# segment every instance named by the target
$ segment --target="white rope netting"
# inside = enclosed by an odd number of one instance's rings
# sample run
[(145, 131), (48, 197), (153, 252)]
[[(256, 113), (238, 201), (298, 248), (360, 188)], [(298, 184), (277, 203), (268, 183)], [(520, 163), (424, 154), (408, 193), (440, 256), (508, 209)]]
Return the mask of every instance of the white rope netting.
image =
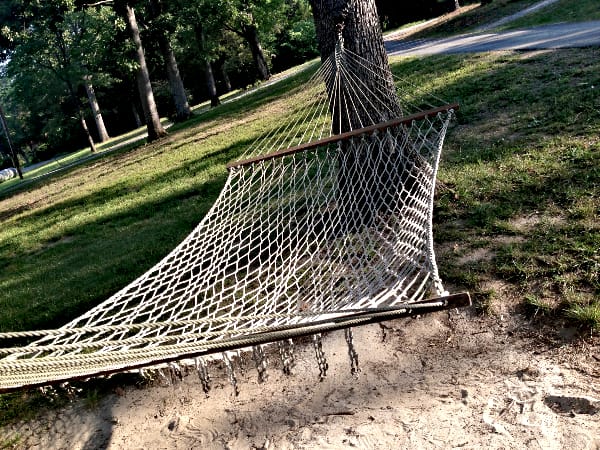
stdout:
[[(350, 326), (357, 311), (379, 311), (411, 304), (430, 296), (444, 296), (433, 250), (432, 225), (433, 196), (440, 151), (453, 109), (446, 107), (401, 119), (397, 115), (414, 113), (413, 105), (398, 102), (409, 95), (367, 89), (361, 77), (385, 78), (385, 72), (369, 67), (362, 58), (340, 48), (293, 97), (300, 99), (289, 113), (290, 120), (254, 143), (237, 163), (232, 163), (226, 185), (209, 213), (181, 244), (149, 271), (99, 305), (57, 330), (0, 334), (0, 343), (24, 337), (38, 338), (25, 346), (0, 348), (0, 390), (106, 373), (285, 339), (302, 332), (318, 333), (330, 327), (330, 318), (348, 318), (342, 325)], [(343, 125), (350, 124), (351, 133), (331, 136)], [(199, 373), (205, 371), (204, 359), (195, 360)], [(289, 351), (280, 344), (281, 359), (289, 358)], [(387, 120), (395, 121), (384, 125), (375, 125)]]

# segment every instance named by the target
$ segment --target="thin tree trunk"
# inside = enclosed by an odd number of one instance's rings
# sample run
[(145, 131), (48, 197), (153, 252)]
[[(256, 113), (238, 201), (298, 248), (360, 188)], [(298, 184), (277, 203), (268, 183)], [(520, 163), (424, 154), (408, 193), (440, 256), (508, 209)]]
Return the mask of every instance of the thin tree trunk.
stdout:
[(138, 27), (133, 8), (126, 4), (126, 13), (128, 25), (136, 48), (136, 57), (139, 67), (136, 75), (138, 88), (148, 132), (148, 141), (150, 142), (160, 138), (167, 134), (161, 123), (156, 106), (144, 53)]
[(205, 70), (205, 75), (207, 88), (208, 92), (211, 102), (211, 107), (215, 107), (221, 104), (217, 92), (216, 85), (211, 64), (208, 60), (204, 60)]
[(232, 88), (231, 82), (226, 69), (224, 62), (220, 67), (221, 76), (225, 86), (225, 91), (227, 92), (231, 92)]
[(84, 86), (89, 102), (96, 125), (98, 132), (100, 142), (106, 142), (109, 138), (103, 119), (96, 96), (94, 91), (93, 86), (88, 80), (84, 80)]
[(162, 54), (165, 61), (168, 79), (172, 97), (176, 108), (176, 121), (185, 121), (191, 116), (191, 110), (187, 98), (187, 96), (183, 82), (181, 78), (174, 52), (168, 39), (164, 34), (160, 33), (158, 39)]
[(143, 124), (141, 120), (139, 115), (138, 110), (134, 102), (132, 100), (131, 104), (131, 108), (135, 123), (137, 128), (141, 127)]
[(255, 25), (248, 25), (243, 31), (243, 35), (248, 44), (254, 60), (259, 75), (262, 80), (268, 80), (271, 76), (258, 35), (258, 31)]
[(460, 9), (460, 7), (459, 0), (454, 0), (454, 10), (456, 10)]
[(90, 146), (90, 149), (92, 153), (96, 152), (96, 148), (94, 140), (90, 132), (85, 120), (85, 116), (80, 99), (78, 96), (73, 84), (68, 78), (65, 82), (68, 89), (73, 106), (76, 112), (81, 125)]
[(16, 169), (19, 177), (22, 181), (23, 176), (19, 160), (17, 155), (14, 150), (14, 149), (8, 128), (4, 111), (3, 107), (0, 104), (0, 120), (8, 145), (9, 149), (11, 153), (11, 158)]
[(220, 105), (220, 101), (217, 92), (216, 85), (212, 68), (210, 61), (208, 58), (208, 52), (204, 30), (202, 22), (197, 18), (194, 28), (195, 35), (201, 52), (204, 56), (203, 64), (204, 68), (206, 87), (211, 103), (211, 108)]
[(81, 125), (88, 140), (90, 147), (92, 153), (96, 152), (96, 147), (92, 136), (87, 125), (84, 115), (83, 111), (80, 109), (78, 110), (78, 114), (80, 121)]

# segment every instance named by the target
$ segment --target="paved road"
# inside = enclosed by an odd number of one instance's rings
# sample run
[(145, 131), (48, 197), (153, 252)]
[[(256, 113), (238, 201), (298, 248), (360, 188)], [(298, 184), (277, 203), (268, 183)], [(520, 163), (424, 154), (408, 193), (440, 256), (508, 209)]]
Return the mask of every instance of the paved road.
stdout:
[(475, 33), (434, 40), (406, 41), (389, 39), (385, 44), (389, 55), (399, 55), (408, 56), (447, 53), (464, 53), (506, 50), (532, 50), (600, 46), (600, 21), (591, 21), (575, 23), (562, 23), (536, 27), (527, 29), (493, 33)]

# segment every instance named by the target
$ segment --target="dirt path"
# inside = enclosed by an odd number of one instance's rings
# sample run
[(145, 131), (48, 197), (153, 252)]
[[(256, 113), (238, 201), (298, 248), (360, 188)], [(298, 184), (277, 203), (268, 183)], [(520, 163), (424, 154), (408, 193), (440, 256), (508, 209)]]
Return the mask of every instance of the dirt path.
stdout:
[(82, 400), (57, 413), (49, 413), (34, 423), (21, 424), (5, 431), (7, 437), (19, 435), (21, 447), (36, 449), (126, 449), (149, 448), (188, 449), (329, 449), (352, 448), (377, 449), (600, 449), (600, 347), (596, 341), (566, 347), (541, 345), (539, 340), (528, 336), (528, 323), (518, 316), (474, 317), (470, 311), (451, 311), (416, 319), (406, 319), (355, 329), (355, 342), (361, 364), (361, 372), (356, 379), (350, 376), (346, 344), (341, 331), (324, 337), (324, 348), (330, 368), (328, 376), (320, 383), (312, 345), (298, 346), (297, 365), (292, 376), (282, 375), (275, 356), (270, 357), (269, 382), (259, 385), (251, 361), (243, 361), (244, 373), (237, 369), (241, 394), (236, 399), (223, 368), (211, 366), (212, 389), (207, 399), (194, 372), (181, 382), (142, 389), (130, 387), (119, 388), (90, 410)]

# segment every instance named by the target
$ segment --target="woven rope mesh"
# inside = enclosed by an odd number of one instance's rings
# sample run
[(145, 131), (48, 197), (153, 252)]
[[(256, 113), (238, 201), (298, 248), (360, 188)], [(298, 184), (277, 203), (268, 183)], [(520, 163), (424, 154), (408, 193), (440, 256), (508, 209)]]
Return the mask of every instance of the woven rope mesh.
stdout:
[[(210, 212), (179, 246), (148, 272), (87, 313), (58, 329), (28, 334), (40, 338), (27, 346), (0, 349), (0, 387), (4, 388), (79, 377), (181, 358), (187, 355), (221, 350), (225, 342), (253, 345), (252, 336), (294, 324), (306, 326), (323, 317), (366, 308), (400, 305), (443, 293), (434, 257), (431, 223), (435, 180), (441, 147), (452, 111), (445, 111), (365, 133), (356, 129), (351, 137), (332, 138), (303, 150), (232, 167), (223, 190)], [(359, 57), (343, 51), (325, 62), (308, 83), (297, 90), (300, 100), (289, 114), (294, 119), (264, 136), (248, 149), (243, 158), (254, 157), (329, 136), (336, 128), (330, 113), (334, 103), (323, 82), (335, 85), (348, 122), (366, 126), (392, 118), (384, 92), (363, 91), (354, 74), (366, 66)], [(4, 333), (3, 338), (27, 335)], [(403, 115), (410, 111), (406, 105), (401, 105)]]

